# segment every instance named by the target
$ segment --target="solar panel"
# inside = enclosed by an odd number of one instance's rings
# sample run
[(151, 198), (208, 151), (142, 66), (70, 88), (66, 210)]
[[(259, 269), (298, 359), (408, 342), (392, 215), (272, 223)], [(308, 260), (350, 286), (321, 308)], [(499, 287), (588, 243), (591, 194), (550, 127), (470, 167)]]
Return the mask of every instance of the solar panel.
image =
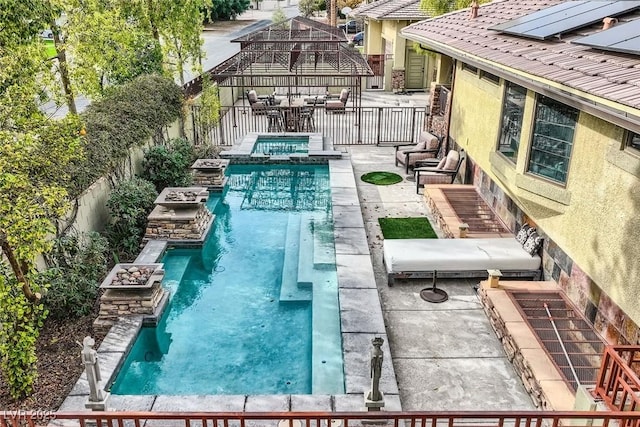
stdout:
[(640, 19), (634, 21), (617, 25), (611, 28), (583, 38), (573, 41), (573, 43), (610, 51), (635, 54), (640, 54)]
[(488, 28), (489, 29), (520, 36), (543, 40), (558, 34), (564, 33), (599, 22), (604, 18), (616, 16), (630, 11), (640, 7), (640, 1), (625, 0), (621, 1), (584, 1), (568, 1)]

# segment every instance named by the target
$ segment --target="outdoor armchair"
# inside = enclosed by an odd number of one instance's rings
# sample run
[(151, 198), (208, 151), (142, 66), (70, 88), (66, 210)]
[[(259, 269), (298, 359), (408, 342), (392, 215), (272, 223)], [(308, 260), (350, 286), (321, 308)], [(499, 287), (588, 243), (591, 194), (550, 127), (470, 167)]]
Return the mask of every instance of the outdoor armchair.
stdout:
[(405, 166), (405, 173), (409, 174), (409, 168), (413, 169), (417, 161), (436, 158), (441, 147), (442, 139), (426, 131), (422, 131), (420, 135), (418, 143), (395, 145), (395, 166), (401, 164)]
[(466, 157), (464, 150), (456, 151), (451, 149), (445, 158), (444, 158), (434, 167), (432, 162), (430, 166), (422, 166), (419, 162), (414, 169), (416, 185), (416, 191), (418, 194), (420, 186), (424, 186), (427, 184), (453, 184), (462, 164)]
[(338, 100), (326, 100), (326, 112), (331, 112), (336, 113), (340, 112), (345, 113), (345, 107), (347, 103), (350, 93), (350, 89), (345, 88), (341, 90), (340, 95)]

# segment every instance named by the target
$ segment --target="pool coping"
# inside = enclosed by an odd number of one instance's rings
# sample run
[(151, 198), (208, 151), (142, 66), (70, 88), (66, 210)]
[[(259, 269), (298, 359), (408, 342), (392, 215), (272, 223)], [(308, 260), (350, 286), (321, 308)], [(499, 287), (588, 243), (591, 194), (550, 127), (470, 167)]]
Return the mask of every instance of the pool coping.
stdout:
[[(345, 387), (345, 393), (333, 395), (299, 395), (295, 394), (265, 395), (110, 395), (106, 406), (110, 410), (145, 411), (231, 411), (244, 412), (281, 411), (366, 411), (364, 395), (370, 388), (370, 362), (371, 340), (375, 337), (382, 337), (385, 341), (382, 347), (384, 358), (380, 388), (385, 396), (385, 411), (400, 411), (401, 407), (398, 388), (387, 337), (363, 218), (360, 207), (353, 168), (349, 156), (344, 154), (342, 159), (328, 160), (334, 224), (334, 233), (339, 296)], [(142, 316), (122, 318), (112, 327), (97, 350), (100, 362), (103, 389), (111, 384), (143, 324)], [(84, 405), (88, 399), (90, 389), (84, 372), (60, 407), (58, 411), (88, 411)], [(167, 241), (151, 241), (141, 252), (136, 262), (156, 262), (167, 247)]]

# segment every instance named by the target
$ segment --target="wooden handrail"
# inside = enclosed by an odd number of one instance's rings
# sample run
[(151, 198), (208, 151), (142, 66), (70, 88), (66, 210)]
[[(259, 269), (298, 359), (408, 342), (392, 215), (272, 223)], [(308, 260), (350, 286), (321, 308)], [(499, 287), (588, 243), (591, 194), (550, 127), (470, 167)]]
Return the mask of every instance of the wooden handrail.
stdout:
[(615, 346), (606, 346), (604, 352), (600, 369), (597, 379), (595, 393), (612, 411), (634, 411), (640, 409), (640, 381), (636, 370), (640, 368), (640, 346), (628, 345), (619, 345)]

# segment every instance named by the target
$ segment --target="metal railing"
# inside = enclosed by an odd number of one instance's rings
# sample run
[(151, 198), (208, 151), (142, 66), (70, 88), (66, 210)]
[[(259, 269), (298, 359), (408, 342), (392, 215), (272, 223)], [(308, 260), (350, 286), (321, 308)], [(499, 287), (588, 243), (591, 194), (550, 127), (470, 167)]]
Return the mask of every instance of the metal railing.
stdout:
[[(418, 140), (419, 134), (423, 127), (426, 107), (348, 107), (342, 112), (325, 111), (324, 106), (316, 106), (314, 111), (313, 120), (314, 126), (308, 131), (320, 133), (331, 139), (334, 145), (368, 145), (410, 143)], [(259, 111), (254, 111), (248, 106), (240, 106), (222, 107), (221, 117), (217, 126), (213, 127), (204, 125), (198, 118), (200, 109), (196, 106), (192, 106), (193, 121), (193, 138), (196, 143), (208, 143), (216, 145), (229, 146), (248, 133), (254, 132), (261, 133), (269, 132), (269, 121), (267, 115)]]
[(0, 427), (7, 427), (47, 425), (68, 427), (75, 425), (82, 427), (89, 425), (100, 427), (148, 426), (203, 427), (272, 427), (280, 426), (293, 427), (308, 427), (380, 425), (399, 427), (467, 427), (471, 426), (494, 427), (556, 427), (569, 425), (573, 427), (606, 426), (640, 427), (640, 412), (540, 412), (536, 411), (516, 412), (372, 412), (274, 412), (267, 413), (233, 412), (222, 413), (210, 412), (62, 412), (54, 413), (17, 411), (0, 411)]
[(640, 372), (640, 346), (626, 345), (619, 346), (606, 346), (602, 359), (601, 367), (597, 379), (595, 392), (611, 410), (618, 411), (636, 411), (640, 410), (640, 380), (637, 373)]

